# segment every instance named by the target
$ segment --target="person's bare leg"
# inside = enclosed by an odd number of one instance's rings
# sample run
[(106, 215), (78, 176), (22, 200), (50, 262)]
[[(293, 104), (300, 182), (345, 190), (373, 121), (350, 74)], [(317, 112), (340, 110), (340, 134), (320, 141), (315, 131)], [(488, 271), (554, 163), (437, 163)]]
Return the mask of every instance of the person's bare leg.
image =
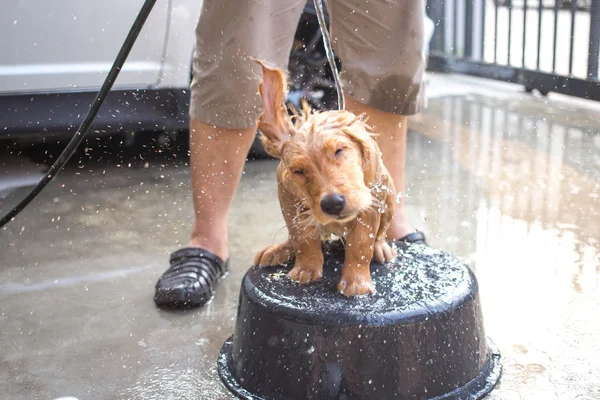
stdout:
[(256, 128), (241, 130), (220, 128), (192, 119), (190, 123), (190, 157), (192, 177), (193, 200), (195, 213), (195, 219), (189, 247), (198, 247), (216, 254), (224, 260), (228, 257), (228, 236), (227, 227), (229, 210), (243, 170), (247, 155), (255, 137)]
[[(405, 174), (406, 152), (407, 120), (407, 116), (384, 112), (369, 106), (364, 105), (349, 97), (346, 97), (346, 109), (351, 112), (358, 114), (365, 113), (369, 118), (368, 122), (378, 134), (376, 139), (381, 150), (384, 164), (392, 177), (394, 184), (397, 193), (405, 193)], [(389, 240), (399, 239), (414, 231), (410, 226), (405, 214), (404, 198), (402, 198), (396, 203), (394, 216), (387, 236)]]

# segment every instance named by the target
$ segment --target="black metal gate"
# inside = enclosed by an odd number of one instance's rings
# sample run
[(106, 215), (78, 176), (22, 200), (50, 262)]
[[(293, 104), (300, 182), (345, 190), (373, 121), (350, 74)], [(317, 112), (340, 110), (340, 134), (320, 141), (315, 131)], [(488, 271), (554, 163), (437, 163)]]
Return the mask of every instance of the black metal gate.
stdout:
[(543, 94), (554, 92), (600, 101), (599, 60), (600, 36), (600, 0), (427, 0), (427, 14), (435, 22), (435, 31), (430, 45), (429, 60), (429, 69), (435, 71), (454, 72), (501, 80), (524, 85), (527, 91), (537, 90)]

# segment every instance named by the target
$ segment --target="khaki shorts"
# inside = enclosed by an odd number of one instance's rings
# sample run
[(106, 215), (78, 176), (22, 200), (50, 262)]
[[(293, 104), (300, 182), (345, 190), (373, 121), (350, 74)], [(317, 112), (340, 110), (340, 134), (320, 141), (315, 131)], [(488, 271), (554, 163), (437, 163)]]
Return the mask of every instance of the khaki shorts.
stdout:
[[(193, 62), (190, 114), (191, 118), (223, 128), (245, 129), (254, 126), (262, 104), (257, 92), (260, 79), (260, 68), (249, 57), (261, 59), (286, 70), (297, 26), (307, 0), (204, 0), (196, 31), (197, 39)], [(328, 0), (331, 19), (331, 33), (335, 53), (342, 60), (343, 70), (341, 75), (345, 93), (360, 102), (384, 111), (408, 116), (418, 112), (423, 108), (424, 96), (423, 73), (425, 65), (423, 45), (424, 0)]]

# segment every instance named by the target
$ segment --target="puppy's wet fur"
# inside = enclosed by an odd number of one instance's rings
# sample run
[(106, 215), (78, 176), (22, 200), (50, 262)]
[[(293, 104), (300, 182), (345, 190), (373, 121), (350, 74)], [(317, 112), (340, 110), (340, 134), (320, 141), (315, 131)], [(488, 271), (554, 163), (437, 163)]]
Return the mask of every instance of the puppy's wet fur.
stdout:
[(258, 89), (265, 106), (258, 122), (261, 140), (267, 153), (281, 160), (277, 170), (278, 193), (281, 207), (290, 236), (286, 242), (265, 248), (256, 255), (254, 263), (260, 267), (287, 263), (295, 259), (294, 266), (289, 273), (290, 278), (304, 284), (321, 279), (324, 259), (320, 242), (334, 234), (345, 242), (345, 260), (337, 289), (347, 297), (375, 293), (370, 274), (370, 264), (373, 258), (380, 263), (395, 258), (395, 250), (384, 240), (394, 212), (395, 194), (392, 180), (382, 161), (379, 149), (363, 116), (344, 111), (315, 112), (305, 104), (303, 114), (290, 117), (284, 103), (286, 88), (285, 76), (281, 70), (255, 59), (261, 66), (263, 77)]

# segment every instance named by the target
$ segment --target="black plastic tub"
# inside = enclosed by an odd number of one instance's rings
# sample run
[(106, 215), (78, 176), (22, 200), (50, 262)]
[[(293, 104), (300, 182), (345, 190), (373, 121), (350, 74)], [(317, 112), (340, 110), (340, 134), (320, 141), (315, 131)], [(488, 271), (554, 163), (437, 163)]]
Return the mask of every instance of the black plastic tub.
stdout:
[(348, 300), (336, 291), (343, 260), (343, 251), (336, 242), (325, 245), (324, 279), (304, 287), (289, 280), (286, 275), (289, 268), (251, 268), (242, 281), (235, 333), (224, 345), (218, 359), (219, 374), (224, 383), (240, 399), (481, 399), (493, 389), (501, 375), (500, 354), (485, 334), (476, 278), (469, 268), (448, 253), (422, 246), (413, 245), (400, 247), (397, 261), (383, 265), (372, 264), (371, 271), (377, 294)]

